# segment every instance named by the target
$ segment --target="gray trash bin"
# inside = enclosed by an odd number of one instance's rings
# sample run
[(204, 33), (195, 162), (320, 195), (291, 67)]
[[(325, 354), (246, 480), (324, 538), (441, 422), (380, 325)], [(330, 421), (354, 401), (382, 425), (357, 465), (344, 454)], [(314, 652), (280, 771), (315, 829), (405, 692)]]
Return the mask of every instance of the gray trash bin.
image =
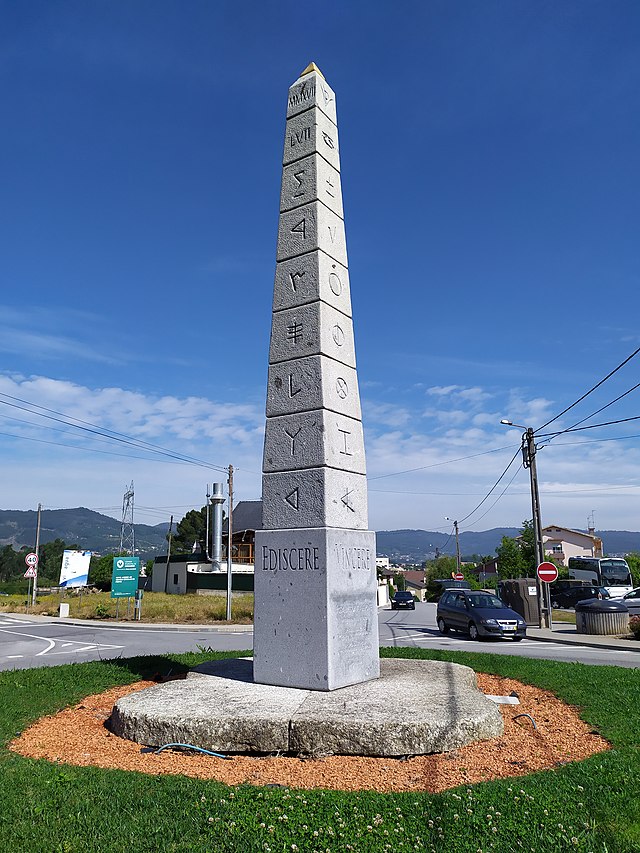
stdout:
[(577, 633), (597, 635), (616, 635), (628, 633), (629, 612), (627, 606), (619, 600), (611, 599), (591, 599), (577, 602), (575, 606)]

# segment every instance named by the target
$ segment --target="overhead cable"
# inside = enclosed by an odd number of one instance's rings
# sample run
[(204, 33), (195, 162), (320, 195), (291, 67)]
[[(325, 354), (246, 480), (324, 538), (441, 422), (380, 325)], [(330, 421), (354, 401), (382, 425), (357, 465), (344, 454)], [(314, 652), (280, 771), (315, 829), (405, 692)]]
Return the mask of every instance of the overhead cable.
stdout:
[(640, 347), (639, 347), (622, 362), (576, 401), (566, 408), (553, 418), (535, 430), (536, 433), (545, 428), (572, 409), (599, 387), (625, 365), (640, 352)]

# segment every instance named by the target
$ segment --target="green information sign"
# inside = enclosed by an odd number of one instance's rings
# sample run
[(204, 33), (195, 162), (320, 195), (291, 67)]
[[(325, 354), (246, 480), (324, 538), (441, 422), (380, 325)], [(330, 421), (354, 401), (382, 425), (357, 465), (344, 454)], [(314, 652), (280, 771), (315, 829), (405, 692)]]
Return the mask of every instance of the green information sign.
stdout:
[(130, 597), (135, 595), (138, 588), (139, 566), (139, 557), (128, 557), (122, 556), (113, 558), (111, 598)]

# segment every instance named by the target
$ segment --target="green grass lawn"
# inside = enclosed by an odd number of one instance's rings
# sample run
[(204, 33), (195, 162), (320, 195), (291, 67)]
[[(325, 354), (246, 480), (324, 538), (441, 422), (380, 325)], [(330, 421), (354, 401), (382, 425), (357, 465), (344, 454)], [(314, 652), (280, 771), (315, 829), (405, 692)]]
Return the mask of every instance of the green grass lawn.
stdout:
[(5, 744), (31, 722), (111, 686), (130, 683), (155, 672), (190, 666), (207, 659), (238, 655), (207, 653), (79, 664), (0, 673), (0, 850), (7, 853), (46, 853), (168, 851), (295, 853), (317, 851), (433, 851), (452, 853), (571, 850), (598, 853), (632, 853), (640, 850), (640, 671), (629, 669), (553, 662), (490, 654), (430, 652), (411, 649), (382, 649), (384, 657), (425, 658), (461, 662), (481, 671), (512, 677), (553, 691), (564, 700), (580, 707), (583, 718), (612, 743), (613, 749), (587, 760), (521, 778), (466, 786), (439, 795), (355, 793), (244, 786), (233, 787), (176, 776), (158, 776), (69, 766), (21, 758), (7, 750)]
[[(127, 599), (112, 599), (109, 592), (86, 592), (82, 595), (68, 592), (64, 595), (58, 593), (39, 595), (35, 606), (26, 605), (24, 595), (0, 596), (0, 612), (29, 613), (41, 615), (58, 616), (59, 604), (63, 601), (69, 604), (71, 618), (94, 619), (106, 622), (115, 620), (117, 612), (119, 621), (127, 619)], [(163, 593), (145, 592), (142, 600), (141, 621), (152, 623), (181, 623), (204, 624), (226, 620), (226, 595), (171, 595)], [(253, 593), (233, 595), (232, 602), (232, 621), (250, 623), (253, 618)], [(135, 616), (133, 602), (131, 598), (128, 619), (133, 620)]]

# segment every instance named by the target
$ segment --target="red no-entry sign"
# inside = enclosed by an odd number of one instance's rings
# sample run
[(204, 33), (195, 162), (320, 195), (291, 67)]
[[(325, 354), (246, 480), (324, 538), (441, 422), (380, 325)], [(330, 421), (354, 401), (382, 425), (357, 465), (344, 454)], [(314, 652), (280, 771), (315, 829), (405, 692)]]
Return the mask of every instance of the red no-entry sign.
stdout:
[(556, 580), (558, 576), (558, 569), (552, 562), (542, 562), (537, 568), (537, 574), (540, 580), (546, 583), (550, 583)]
[(458, 581), (462, 581), (464, 580), (464, 576), (462, 573), (458, 572), (454, 574), (454, 580)]

